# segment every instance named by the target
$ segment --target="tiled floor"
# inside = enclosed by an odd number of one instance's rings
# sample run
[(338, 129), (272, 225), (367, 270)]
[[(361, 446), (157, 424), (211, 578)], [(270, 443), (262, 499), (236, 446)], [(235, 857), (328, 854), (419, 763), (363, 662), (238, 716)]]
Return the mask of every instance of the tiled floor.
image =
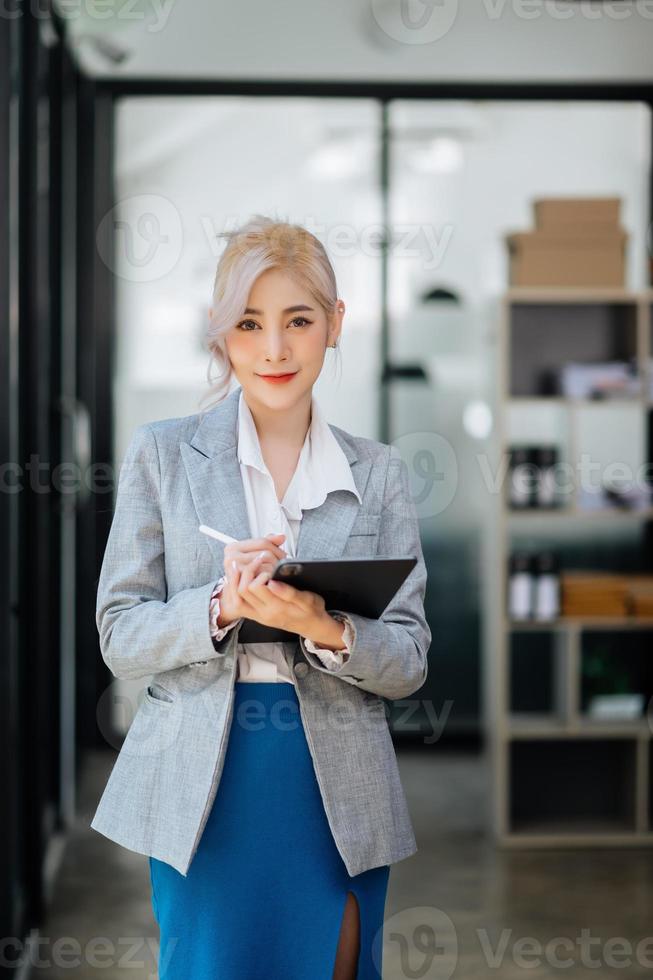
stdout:
[[(392, 866), (384, 932), (384, 980), (466, 978), (493, 978), (503, 980), (551, 978), (653, 977), (653, 849), (526, 851), (499, 851), (485, 832), (487, 771), (480, 756), (414, 749), (397, 752), (420, 850), (412, 857)], [(112, 761), (107, 754), (99, 754), (89, 761), (81, 802), (83, 807), (78, 829), (68, 843), (49, 917), (42, 931), (44, 960), (58, 939), (68, 965), (34, 970), (33, 976), (61, 979), (101, 977), (105, 980), (155, 978), (159, 935), (151, 910), (147, 860), (112, 843), (87, 826)], [(68, 936), (75, 945), (61, 943)]]

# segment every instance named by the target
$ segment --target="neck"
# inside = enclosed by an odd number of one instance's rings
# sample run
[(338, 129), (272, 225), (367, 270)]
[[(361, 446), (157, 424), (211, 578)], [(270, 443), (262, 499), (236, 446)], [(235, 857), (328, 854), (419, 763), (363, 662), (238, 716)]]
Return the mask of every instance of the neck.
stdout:
[(304, 396), (290, 408), (276, 409), (264, 404), (243, 392), (243, 396), (252, 415), (255, 425), (260, 444), (275, 444), (282, 443), (294, 447), (299, 451), (302, 447), (311, 422), (311, 413), (312, 393), (310, 389)]

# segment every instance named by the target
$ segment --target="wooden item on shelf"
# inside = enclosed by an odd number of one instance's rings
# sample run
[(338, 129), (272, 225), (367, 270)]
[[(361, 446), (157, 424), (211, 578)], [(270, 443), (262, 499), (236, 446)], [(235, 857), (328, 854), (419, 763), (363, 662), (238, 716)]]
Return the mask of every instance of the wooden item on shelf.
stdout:
[(619, 224), (621, 200), (617, 197), (595, 198), (570, 198), (540, 198), (533, 202), (536, 225), (535, 230), (511, 233), (506, 236), (510, 261), (510, 282), (512, 286), (620, 287), (625, 285), (625, 257), (628, 234)]
[(566, 570), (561, 573), (561, 615), (570, 617), (623, 616), (626, 612), (627, 576), (599, 571), (580, 571)]
[(633, 576), (629, 578), (626, 597), (626, 605), (627, 613), (635, 617), (653, 617), (653, 575), (645, 576)]
[(566, 571), (561, 574), (561, 588), (562, 596), (561, 607), (562, 615), (570, 617), (633, 616), (653, 616), (653, 576), (645, 576), (629, 574), (617, 574), (599, 571)]
[(510, 261), (510, 285), (515, 286), (606, 287), (625, 286), (625, 253), (628, 234), (621, 229), (600, 235), (587, 236), (580, 234), (573, 225), (569, 233), (563, 230), (522, 232), (507, 235)]
[(546, 230), (553, 230), (572, 225), (577, 228), (586, 228), (594, 233), (619, 227), (621, 202), (620, 197), (559, 197), (557, 198), (540, 198), (532, 201), (537, 229)]

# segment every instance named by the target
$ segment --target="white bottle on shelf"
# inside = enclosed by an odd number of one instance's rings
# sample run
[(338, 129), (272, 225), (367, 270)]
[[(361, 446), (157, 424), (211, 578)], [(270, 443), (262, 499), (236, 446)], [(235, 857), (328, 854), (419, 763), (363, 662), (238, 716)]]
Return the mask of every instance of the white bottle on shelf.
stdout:
[(539, 621), (549, 621), (557, 619), (560, 613), (560, 588), (559, 575), (556, 556), (550, 551), (544, 551), (537, 554), (534, 565), (534, 618)]
[(531, 554), (524, 552), (515, 552), (510, 557), (510, 564), (508, 606), (508, 615), (511, 620), (517, 621), (531, 619), (533, 608), (533, 580)]

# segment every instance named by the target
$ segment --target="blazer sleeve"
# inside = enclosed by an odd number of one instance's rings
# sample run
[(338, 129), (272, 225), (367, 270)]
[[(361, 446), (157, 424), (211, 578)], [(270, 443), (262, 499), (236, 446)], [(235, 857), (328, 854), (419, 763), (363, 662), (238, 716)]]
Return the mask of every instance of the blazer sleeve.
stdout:
[(427, 655), (431, 640), (431, 632), (425, 616), (424, 603), (427, 576), (421, 543), (416, 509), (411, 495), (407, 466), (396, 447), (391, 446), (389, 455), (377, 552), (382, 555), (413, 555), (418, 559), (416, 564), (378, 620), (342, 610), (327, 610), (347, 617), (352, 626), (353, 644), (349, 657), (341, 666), (326, 669), (307, 647), (304, 638), (300, 636), (300, 644), (307, 660), (315, 669), (326, 671), (345, 682), (386, 698), (396, 699), (408, 696), (421, 687), (428, 675)]
[(180, 667), (190, 663), (224, 656), (231, 647), (232, 636), (216, 649), (210, 631), (209, 608), (215, 580), (196, 588), (187, 588), (168, 598), (164, 557), (164, 538), (160, 506), (161, 475), (157, 443), (151, 425), (143, 424), (135, 429), (120, 470), (114, 513), (99, 578), (96, 607), (96, 619), (102, 657), (115, 677), (134, 679)]

